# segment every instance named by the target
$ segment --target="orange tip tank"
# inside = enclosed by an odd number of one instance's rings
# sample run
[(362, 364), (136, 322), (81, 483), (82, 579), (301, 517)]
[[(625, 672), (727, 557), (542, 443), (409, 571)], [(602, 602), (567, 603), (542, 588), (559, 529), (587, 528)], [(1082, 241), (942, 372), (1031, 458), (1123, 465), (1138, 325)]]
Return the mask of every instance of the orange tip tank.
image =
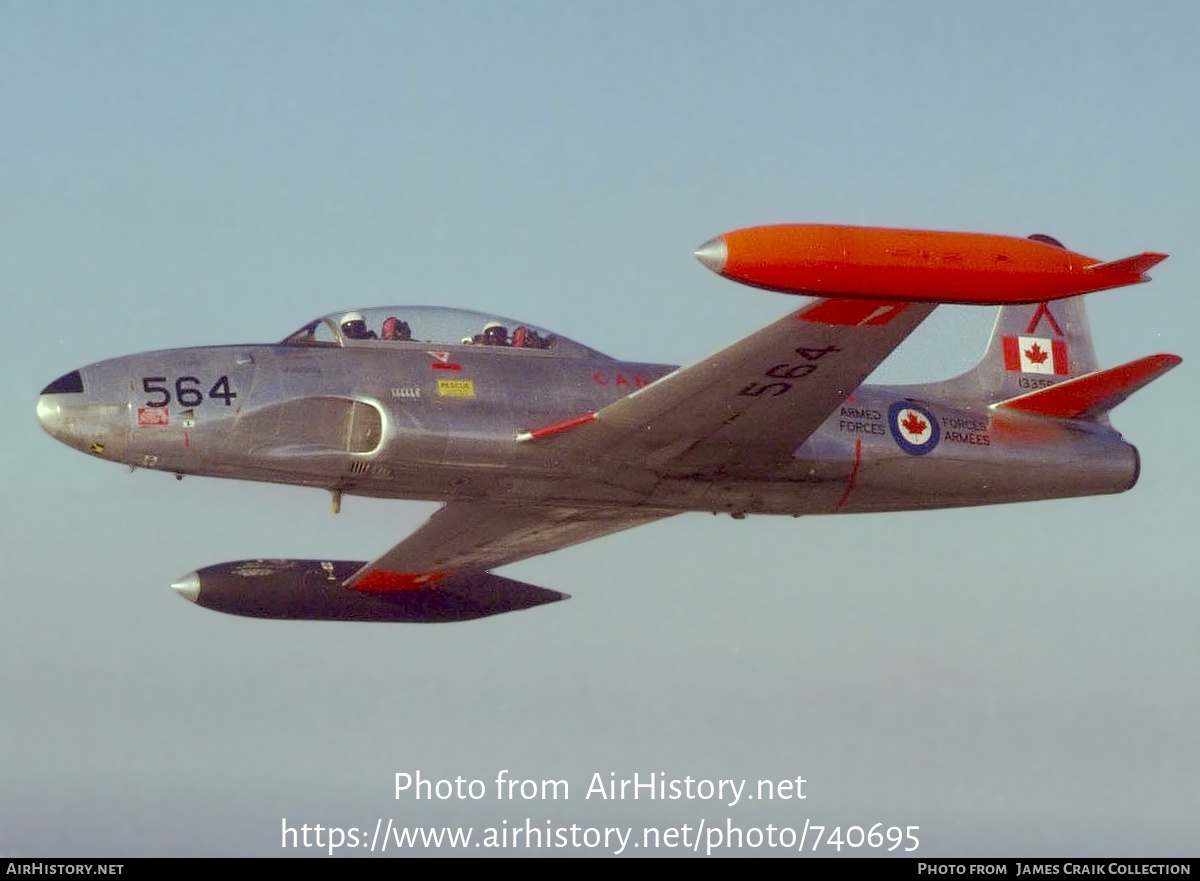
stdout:
[(785, 293), (830, 297), (853, 297), (984, 305), (1034, 303), (1150, 281), (1145, 272), (1168, 255), (1148, 252), (1108, 263), (1068, 250), (1047, 235), (1022, 238), (990, 234), (807, 224), (786, 224), (746, 228), (724, 234), (702, 245), (695, 253), (704, 266), (725, 277), (744, 284)]

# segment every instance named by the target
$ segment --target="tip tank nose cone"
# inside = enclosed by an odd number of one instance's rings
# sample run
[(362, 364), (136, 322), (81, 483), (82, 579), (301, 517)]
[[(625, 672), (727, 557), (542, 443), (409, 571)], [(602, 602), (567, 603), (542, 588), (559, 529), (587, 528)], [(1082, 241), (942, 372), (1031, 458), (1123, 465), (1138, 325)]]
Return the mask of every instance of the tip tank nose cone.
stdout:
[(722, 274), (728, 257), (728, 251), (726, 243), (723, 237), (717, 237), (703, 244), (695, 251), (695, 255), (700, 262), (715, 273)]
[(200, 590), (200, 580), (197, 572), (191, 572), (181, 578), (171, 586), (177, 593), (192, 603), (196, 603)]

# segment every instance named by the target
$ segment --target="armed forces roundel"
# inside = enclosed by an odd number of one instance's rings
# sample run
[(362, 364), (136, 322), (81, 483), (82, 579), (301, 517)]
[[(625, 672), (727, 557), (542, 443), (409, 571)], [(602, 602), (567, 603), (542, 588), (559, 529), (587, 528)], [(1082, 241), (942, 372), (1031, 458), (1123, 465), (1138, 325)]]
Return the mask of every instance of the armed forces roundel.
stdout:
[(911, 455), (924, 455), (935, 448), (940, 437), (940, 428), (936, 419), (929, 410), (911, 401), (900, 401), (891, 405), (888, 412), (889, 427), (893, 437), (900, 448)]

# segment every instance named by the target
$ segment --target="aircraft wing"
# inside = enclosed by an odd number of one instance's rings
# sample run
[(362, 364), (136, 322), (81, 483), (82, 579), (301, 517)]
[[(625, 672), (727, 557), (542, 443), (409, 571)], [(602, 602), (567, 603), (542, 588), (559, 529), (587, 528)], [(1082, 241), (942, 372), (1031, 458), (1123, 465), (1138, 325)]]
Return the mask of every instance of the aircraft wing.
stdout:
[(446, 504), (420, 528), (373, 562), (318, 560), (245, 560), (206, 567), (181, 578), (173, 587), (189, 600), (209, 609), (235, 615), (288, 620), (401, 622), (416, 623), (467, 621), (568, 599), (566, 594), (493, 574), (488, 569), (673, 515), (675, 511), (635, 508), (510, 505), (480, 501), (456, 501)]
[(438, 585), (446, 579), (464, 573), (480, 573), (503, 565), (671, 516), (675, 511), (638, 508), (511, 505), (482, 501), (451, 501), (433, 515), (422, 527), (377, 559), (358, 570), (344, 582), (347, 587), (363, 591), (395, 591)]
[[(819, 299), (693, 366), (676, 372), (588, 416), (526, 434), (526, 439), (541, 443), (551, 433), (556, 450), (566, 458), (666, 471), (682, 469), (747, 470), (772, 467), (785, 460), (913, 329), (931, 313), (935, 305), (894, 301)], [(349, 577), (344, 585), (362, 592), (390, 592), (437, 585), (465, 573), (482, 573), (506, 564), (670, 516), (674, 511), (620, 506), (513, 505), (489, 501), (451, 501), (405, 540)]]
[[(628, 473), (746, 472), (772, 468), (790, 459), (793, 451), (935, 307), (927, 303), (834, 299), (817, 300), (693, 366), (678, 371), (592, 414), (524, 433), (522, 440), (550, 444), (565, 467), (589, 465), (609, 469), (615, 477)], [(261, 617), (315, 620), (426, 621), (468, 620), (560, 600), (566, 595), (489, 573), (496, 567), (670, 516), (676, 511), (614, 505), (520, 505), (467, 500), (449, 502), (415, 532), (368, 565), (346, 561), (241, 561), (205, 569), (184, 578), (176, 588), (198, 604), (224, 612)]]
[[(583, 419), (528, 433), (524, 440), (562, 444), (557, 451), (665, 473), (750, 473), (786, 462), (795, 450), (935, 308), (934, 304), (828, 298), (818, 300), (688, 368), (681, 369)], [(546, 436), (579, 425), (552, 438)]]

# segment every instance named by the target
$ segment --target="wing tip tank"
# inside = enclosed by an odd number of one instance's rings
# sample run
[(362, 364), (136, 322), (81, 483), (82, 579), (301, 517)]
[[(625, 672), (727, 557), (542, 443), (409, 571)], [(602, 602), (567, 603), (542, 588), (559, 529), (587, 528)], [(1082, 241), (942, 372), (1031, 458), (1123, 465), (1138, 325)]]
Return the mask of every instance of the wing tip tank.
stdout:
[(694, 252), (701, 263), (720, 276), (751, 287), (806, 296), (898, 300), (971, 305), (1021, 305), (1059, 299), (1149, 281), (1146, 271), (1166, 259), (1166, 254), (1150, 251), (1106, 263), (1068, 250), (1056, 239), (1041, 234), (1022, 239), (998, 234), (807, 224), (779, 224), (734, 230), (707, 241)]
[(285, 620), (389, 622), (394, 623), (439, 623), (472, 620), (569, 599), (570, 595), (485, 572), (449, 574), (427, 587), (374, 594), (345, 587), (344, 582), (365, 566), (363, 561), (276, 560), (246, 560), (205, 567), (178, 579), (172, 586), (182, 597), (204, 608), (238, 616)]

